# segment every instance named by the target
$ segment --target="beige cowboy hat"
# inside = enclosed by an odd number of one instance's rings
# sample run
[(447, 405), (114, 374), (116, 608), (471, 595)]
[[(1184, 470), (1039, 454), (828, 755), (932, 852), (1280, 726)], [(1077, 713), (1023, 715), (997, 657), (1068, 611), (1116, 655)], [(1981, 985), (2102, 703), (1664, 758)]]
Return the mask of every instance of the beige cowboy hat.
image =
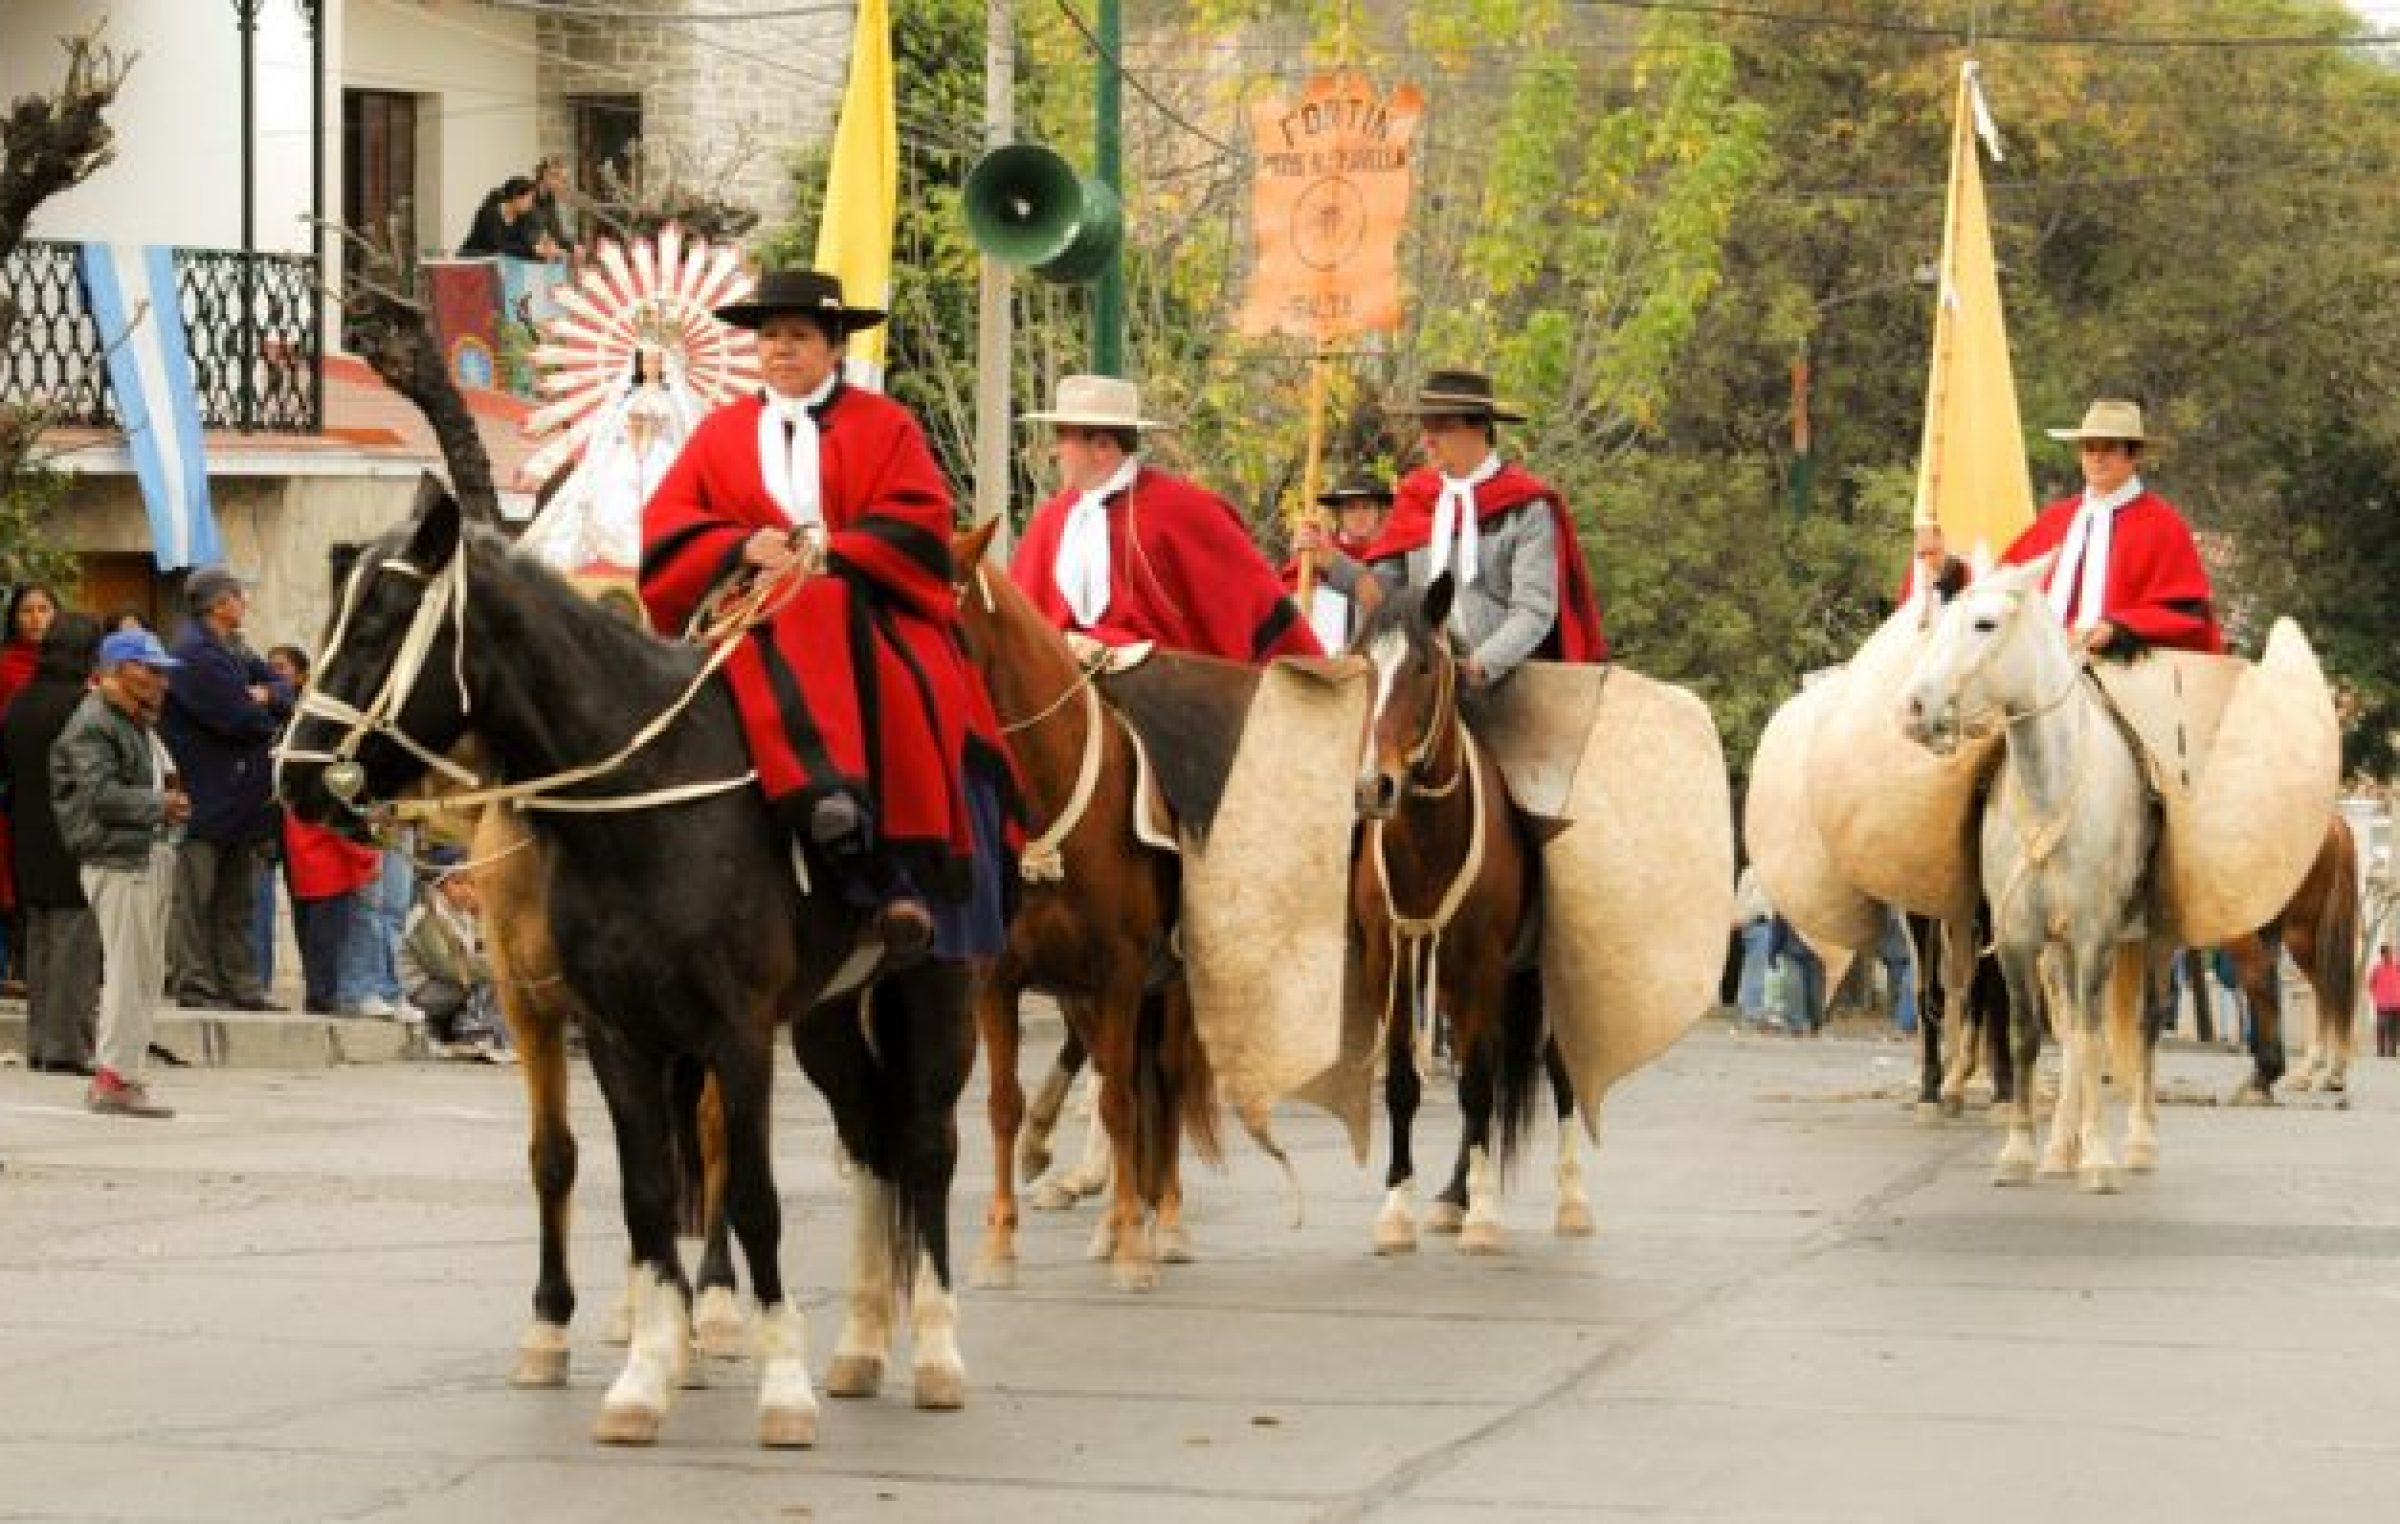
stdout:
[(1525, 413), (1497, 404), (1492, 378), (1480, 373), (1459, 368), (1431, 371), (1425, 378), (1413, 403), (1390, 404), (1386, 410), (1394, 415), (1458, 417), (1487, 421), (1518, 423), (1527, 421)]
[(1052, 408), (1023, 415), (1020, 422), (1097, 428), (1166, 429), (1173, 424), (1143, 416), (1139, 388), (1131, 381), (1100, 375), (1069, 375), (1058, 380)]
[(2142, 442), (2147, 439), (2142, 413), (2138, 404), (2128, 400), (2103, 398), (2092, 402), (2079, 426), (2069, 429), (2052, 428), (2045, 431), (2051, 438), (2064, 441), (2099, 440)]

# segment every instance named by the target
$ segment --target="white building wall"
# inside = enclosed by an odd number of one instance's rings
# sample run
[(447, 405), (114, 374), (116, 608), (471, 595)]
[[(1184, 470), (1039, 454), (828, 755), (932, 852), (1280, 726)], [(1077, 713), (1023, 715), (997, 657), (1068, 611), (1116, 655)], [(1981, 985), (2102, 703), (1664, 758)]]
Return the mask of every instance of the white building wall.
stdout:
[[(531, 13), (500, 10), (469, 0), (343, 0), (340, 82), (347, 88), (387, 90), (419, 95), (417, 230), (424, 249), (446, 253), (464, 239), (482, 197), (511, 174), (529, 174), (540, 155), (536, 130), (536, 47)], [(339, 91), (328, 106), (339, 143)]]
[[(0, 0), (0, 101), (58, 88), (67, 58), (55, 39), (87, 30), (106, 15), (105, 41), (121, 55), (139, 54), (108, 117), (116, 138), (116, 160), (82, 185), (44, 204), (29, 228), (34, 237), (76, 241), (99, 239), (233, 249), (241, 242), (240, 41), (232, 4), (217, 0)], [(261, 7), (256, 44), (255, 246), (264, 251), (308, 251), (308, 31), (293, 0), (269, 0)]]

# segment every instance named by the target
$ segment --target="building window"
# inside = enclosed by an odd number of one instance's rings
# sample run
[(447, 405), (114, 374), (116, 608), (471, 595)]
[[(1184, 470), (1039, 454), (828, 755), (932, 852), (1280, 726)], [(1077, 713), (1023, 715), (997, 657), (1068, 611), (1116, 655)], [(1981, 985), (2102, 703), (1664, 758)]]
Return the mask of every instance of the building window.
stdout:
[(642, 106), (639, 94), (573, 96), (567, 99), (573, 122), (575, 171), (578, 189), (584, 196), (607, 200), (603, 166), (612, 166), (620, 178), (632, 173), (631, 153), (642, 132)]
[(417, 179), (418, 98), (411, 94), (354, 89), (343, 91), (343, 150), (344, 226), (373, 238), (396, 226), (396, 246), (404, 251), (417, 248), (415, 198)]

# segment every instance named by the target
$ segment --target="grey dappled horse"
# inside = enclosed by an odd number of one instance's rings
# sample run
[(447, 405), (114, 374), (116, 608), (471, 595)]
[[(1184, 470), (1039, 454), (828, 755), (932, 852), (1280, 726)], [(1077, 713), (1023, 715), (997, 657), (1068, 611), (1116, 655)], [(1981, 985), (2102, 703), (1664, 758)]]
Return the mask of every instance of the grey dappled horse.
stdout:
[(2143, 948), (2138, 939), (2145, 875), (2159, 827), (2137, 756), (2085, 674), (2084, 663), (2042, 595), (2048, 560), (1998, 571), (1966, 590), (1943, 611), (1902, 693), (1900, 722), (1911, 739), (1937, 750), (1998, 729), (2005, 747), (1981, 823), (1981, 875), (2010, 1004), (2020, 1097), (2007, 1108), (2007, 1137), (1995, 1167), (1995, 1184), (2022, 1184), (2035, 1174), (2029, 1083), (2047, 1019), (2055, 1015), (2066, 1055), (2051, 1135), (2039, 1165), (2045, 1176), (2076, 1171), (2085, 1190), (2114, 1191), (2118, 1172), (2101, 1125), (2103, 1042), (2113, 1028), (2118, 1041), (2120, 1078), (2130, 1085), (2125, 1164), (2136, 1170), (2154, 1169), (2157, 1157), (2152, 1039), (2142, 1015)]

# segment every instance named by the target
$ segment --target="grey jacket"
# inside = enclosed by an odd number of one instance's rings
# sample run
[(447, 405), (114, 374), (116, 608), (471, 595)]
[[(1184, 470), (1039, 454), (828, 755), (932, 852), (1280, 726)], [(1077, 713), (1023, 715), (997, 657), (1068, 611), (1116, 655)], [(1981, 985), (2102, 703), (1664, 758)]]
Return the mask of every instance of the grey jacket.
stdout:
[[(1458, 585), (1450, 621), (1492, 682), (1496, 683), (1537, 652), (1555, 628), (1560, 606), (1555, 528), (1546, 502), (1535, 499), (1480, 523), (1476, 581)], [(1404, 567), (1396, 560), (1369, 567), (1342, 557), (1329, 557), (1324, 577), (1338, 592), (1351, 593), (1359, 576), (1373, 574), (1385, 583), (1387, 592), (1422, 586), (1430, 579), (1430, 548), (1408, 552)]]
[(164, 828), (164, 802), (151, 735), (95, 691), (84, 696), (53, 745), (49, 761), (52, 802), (66, 849), (84, 866), (129, 870), (145, 869)]

